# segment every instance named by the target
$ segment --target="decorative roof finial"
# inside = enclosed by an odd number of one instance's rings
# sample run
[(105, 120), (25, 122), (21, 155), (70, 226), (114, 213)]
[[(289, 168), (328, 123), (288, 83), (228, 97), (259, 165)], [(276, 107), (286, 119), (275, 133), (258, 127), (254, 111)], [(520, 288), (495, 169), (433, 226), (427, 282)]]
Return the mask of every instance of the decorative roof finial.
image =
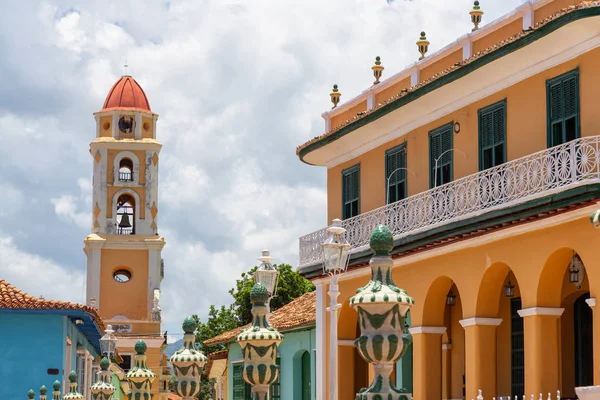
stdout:
[(421, 57), (418, 59), (420, 60), (424, 59), (426, 54), (428, 50), (428, 47), (430, 43), (426, 38), (426, 34), (423, 30), (419, 39), (416, 43), (418, 47), (419, 53), (420, 51)]
[(28, 392), (28, 399), (33, 400), (35, 396), (35, 393), (31, 388)]
[(372, 67), (374, 77), (376, 79), (373, 84), (378, 84), (380, 83), (380, 79), (382, 76), (382, 72), (384, 68), (381, 64), (380, 57), (376, 55), (375, 63)]
[(55, 400), (60, 400), (60, 396), (61, 392), (60, 393), (61, 385), (60, 383), (57, 379), (53, 384), (53, 395), (52, 399)]
[(77, 375), (75, 371), (71, 371), (71, 372), (68, 376), (68, 377), (70, 384), (69, 393), (64, 396), (62, 400), (67, 400), (84, 399), (83, 395), (77, 391)]
[(339, 85), (335, 84), (333, 86), (332, 92), (330, 93), (331, 101), (333, 104), (333, 105), (332, 109), (336, 108), (340, 100), (341, 94), (338, 90), (338, 86)]
[(45, 385), (42, 385), (40, 388), (39, 393), (40, 391), (40, 400), (46, 400), (47, 398), (47, 389)]
[(478, 0), (475, 0), (473, 9), (470, 11), (471, 19), (474, 25), (472, 32), (476, 31), (479, 27), (479, 25), (482, 19), (482, 15), (485, 13), (480, 9), (479, 3), (480, 4)]

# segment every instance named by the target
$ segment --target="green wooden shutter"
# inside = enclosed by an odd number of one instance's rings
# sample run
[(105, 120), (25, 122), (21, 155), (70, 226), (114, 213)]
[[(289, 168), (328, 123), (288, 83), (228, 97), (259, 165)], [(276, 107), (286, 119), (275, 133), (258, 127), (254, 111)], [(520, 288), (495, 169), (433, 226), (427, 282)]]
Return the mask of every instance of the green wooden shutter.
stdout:
[[(430, 148), (430, 187), (436, 187), (435, 180), (437, 176), (437, 184), (440, 185), (450, 182), (453, 178), (453, 151), (447, 151), (453, 148), (453, 123), (450, 123), (429, 132)], [(437, 175), (435, 171), (436, 163), (436, 159), (438, 159), (437, 166)]]
[(406, 168), (406, 144), (401, 145), (386, 151), (386, 189), (388, 193), (386, 194), (389, 204), (405, 198), (407, 190), (406, 179), (407, 175), (406, 170), (400, 168)]
[(504, 100), (479, 110), (478, 109), (479, 125), (479, 162), (480, 170), (482, 170), (500, 165), (506, 161), (506, 101)]
[(579, 72), (577, 69), (547, 81), (547, 134), (548, 146), (550, 147), (562, 144), (580, 137), (579, 98)]
[(343, 196), (342, 205), (342, 215), (343, 219), (351, 218), (359, 214), (360, 210), (360, 165), (356, 165), (343, 171), (342, 172), (342, 198)]
[(307, 351), (305, 351), (302, 356), (302, 400), (311, 400), (311, 362), (310, 353)]
[(248, 398), (247, 395), (246, 384), (242, 376), (243, 364), (238, 364), (233, 366), (233, 400), (245, 400)]

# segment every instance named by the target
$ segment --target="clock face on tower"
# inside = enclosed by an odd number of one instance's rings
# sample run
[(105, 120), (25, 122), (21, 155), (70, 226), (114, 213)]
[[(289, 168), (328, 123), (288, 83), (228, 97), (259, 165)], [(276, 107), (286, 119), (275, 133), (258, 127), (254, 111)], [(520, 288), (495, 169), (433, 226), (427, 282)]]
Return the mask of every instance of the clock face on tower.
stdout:
[(124, 116), (119, 119), (118, 125), (121, 132), (126, 133), (132, 133), (134, 128), (134, 118), (131, 116)]

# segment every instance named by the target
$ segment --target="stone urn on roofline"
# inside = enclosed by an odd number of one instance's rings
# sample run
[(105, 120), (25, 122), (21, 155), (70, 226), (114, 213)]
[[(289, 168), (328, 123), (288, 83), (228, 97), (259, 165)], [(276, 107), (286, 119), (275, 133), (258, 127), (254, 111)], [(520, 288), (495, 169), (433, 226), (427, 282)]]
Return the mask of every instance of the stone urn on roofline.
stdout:
[(392, 280), (391, 273), (393, 263), (390, 253), (394, 246), (392, 233), (386, 225), (378, 225), (373, 232), (370, 239), (370, 247), (375, 253), (370, 262), (372, 276), (369, 282), (365, 287), (358, 289), (356, 295), (349, 299), (350, 306), (357, 309), (361, 336), (355, 340), (355, 344), (362, 358), (373, 365), (375, 374), (373, 381), (369, 387), (361, 390), (356, 396), (356, 400), (408, 400), (408, 396), (394, 386), (391, 380), (391, 375), (395, 363), (403, 356), (412, 340), (410, 334), (404, 332), (404, 328), (407, 314), (414, 301), (404, 290), (397, 287)]

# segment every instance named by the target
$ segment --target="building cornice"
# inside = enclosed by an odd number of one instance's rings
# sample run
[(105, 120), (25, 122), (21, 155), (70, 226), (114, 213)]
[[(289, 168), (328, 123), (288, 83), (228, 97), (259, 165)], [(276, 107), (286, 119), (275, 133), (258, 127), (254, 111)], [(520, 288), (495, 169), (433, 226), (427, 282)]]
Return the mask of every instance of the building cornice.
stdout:
[(410, 327), (408, 332), (412, 335), (421, 334), (436, 334), (441, 335), (445, 333), (447, 329), (446, 327), (424, 326), (419, 326), (415, 327)]
[[(298, 147), (297, 154), (302, 161), (308, 164), (313, 164), (305, 159), (308, 154), (329, 144), (386, 115), (393, 111), (406, 105), (435, 90), (454, 82), (467, 75), (546, 36), (569, 23), (586, 18), (600, 15), (600, 6), (595, 2), (587, 8), (582, 7), (551, 19), (532, 31), (525, 31), (516, 35), (516, 39), (510, 38), (505, 40), (494, 49), (490, 51), (475, 55), (464, 61), (458, 66), (452, 66), (438, 76), (419, 83), (416, 87), (411, 88), (404, 94), (400, 95), (354, 119), (343, 126), (326, 133)], [(343, 157), (317, 164), (330, 167), (358, 155), (354, 154)], [(489, 95), (486, 88), (482, 88), (480, 96), (472, 94), (467, 96), (469, 101)], [(406, 124), (404, 130), (417, 128), (428, 121), (423, 121)], [(391, 140), (388, 136), (392, 135), (399, 136), (395, 131), (384, 135), (387, 140)], [(379, 141), (369, 140), (371, 146), (380, 145)], [(508, 80), (510, 84), (516, 83), (514, 77)], [(455, 100), (450, 108), (455, 109)], [(533, 72), (539, 62), (532, 67)], [(527, 78), (525, 73), (521, 80)], [(430, 115), (429, 119), (435, 117)], [(440, 117), (437, 112), (436, 117)]]
[(564, 308), (560, 308), (538, 307), (533, 307), (529, 308), (523, 309), (517, 311), (519, 316), (523, 317), (536, 316), (554, 316), (559, 317), (564, 313)]
[(502, 318), (495, 318), (475, 317), (461, 320), (459, 322), (463, 328), (474, 326), (498, 326), (503, 322)]

